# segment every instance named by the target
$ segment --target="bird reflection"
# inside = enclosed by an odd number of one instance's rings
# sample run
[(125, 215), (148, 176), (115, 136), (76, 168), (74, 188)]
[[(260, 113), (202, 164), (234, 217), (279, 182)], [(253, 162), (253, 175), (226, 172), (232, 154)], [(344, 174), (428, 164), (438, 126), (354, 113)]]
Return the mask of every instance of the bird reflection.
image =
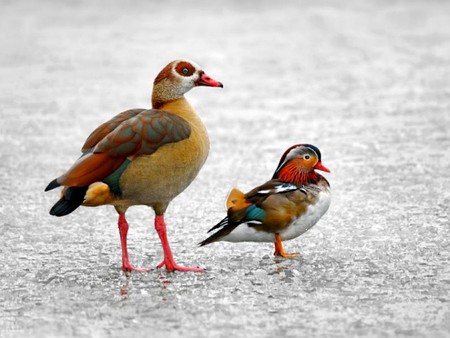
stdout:
[(128, 299), (129, 289), (129, 287), (131, 279), (131, 273), (129, 272), (124, 272), (125, 280), (124, 280), (120, 290), (121, 298), (122, 301), (124, 301)]

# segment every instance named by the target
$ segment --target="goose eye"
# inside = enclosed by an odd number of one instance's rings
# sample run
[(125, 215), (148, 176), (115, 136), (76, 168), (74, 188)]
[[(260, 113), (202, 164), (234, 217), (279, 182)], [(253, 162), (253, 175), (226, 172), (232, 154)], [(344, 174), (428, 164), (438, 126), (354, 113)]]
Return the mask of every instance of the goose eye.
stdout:
[(178, 63), (175, 69), (176, 72), (182, 76), (188, 77), (194, 74), (195, 69), (192, 65), (187, 62), (183, 62), (183, 61), (179, 63)]
[(306, 160), (308, 160), (312, 157), (310, 155), (306, 154), (306, 156), (305, 154), (303, 158)]

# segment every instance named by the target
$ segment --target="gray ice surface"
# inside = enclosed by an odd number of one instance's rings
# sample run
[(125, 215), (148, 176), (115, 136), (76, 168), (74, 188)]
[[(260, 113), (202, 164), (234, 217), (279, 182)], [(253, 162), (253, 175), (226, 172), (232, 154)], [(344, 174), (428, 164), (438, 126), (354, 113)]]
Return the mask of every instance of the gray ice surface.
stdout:
[[(450, 197), (450, 2), (444, 1), (70, 1), (0, 1), (0, 241), (0, 337), (309, 337), (313, 336), (448, 337), (450, 333), (449, 201)], [(161, 271), (125, 276), (120, 269), (120, 247), (116, 215), (112, 207), (82, 208), (62, 219), (47, 214), (59, 192), (42, 192), (48, 182), (65, 171), (77, 157), (84, 139), (96, 126), (126, 108), (149, 107), (152, 80), (164, 65), (176, 58), (191, 59), (202, 65), (209, 75), (224, 83), (225, 89), (195, 88), (187, 96), (207, 125), (211, 141), (211, 155), (195, 182), (171, 204), (166, 217), (173, 251), (180, 264), (205, 266), (207, 273), (169, 273)], [(198, 249), (195, 244), (206, 237), (206, 231), (224, 216), (224, 198), (233, 185), (246, 190), (269, 179), (283, 151), (293, 144), (311, 142), (322, 150), (324, 164), (329, 167), (333, 198), (330, 210), (310, 232), (284, 244), (287, 251), (302, 251), (303, 259), (274, 261), (272, 244), (220, 243)], [(153, 225), (153, 212), (143, 206), (129, 210), (129, 246), (132, 264), (154, 268), (163, 256)]]

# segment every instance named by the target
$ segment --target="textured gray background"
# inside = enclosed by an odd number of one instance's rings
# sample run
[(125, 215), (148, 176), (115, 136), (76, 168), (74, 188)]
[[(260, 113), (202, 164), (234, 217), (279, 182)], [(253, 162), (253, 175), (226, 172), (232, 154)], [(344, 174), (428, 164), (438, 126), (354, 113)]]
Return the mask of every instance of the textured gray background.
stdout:
[[(0, 137), (1, 147), (0, 176), (0, 337), (100, 337), (132, 335), (158, 337), (216, 337), (395, 336), (447, 337), (450, 333), (449, 207), (450, 203), (450, 1), (300, 1), (296, 2), (204, 1), (83, 1), (0, 1)], [(201, 64), (209, 75), (224, 83), (225, 89), (198, 88), (186, 95), (208, 126), (212, 153), (196, 181), (171, 204), (166, 217), (172, 246), (179, 263), (207, 267), (208, 273), (169, 273), (159, 270), (126, 278), (120, 270), (120, 246), (115, 213), (111, 207), (83, 208), (60, 220), (47, 214), (59, 193), (43, 193), (44, 186), (73, 163), (87, 134), (100, 123), (126, 108), (148, 107), (153, 78), (164, 65), (176, 58), (190, 58)], [(219, 243), (200, 249), (195, 245), (224, 214), (223, 203), (229, 188), (236, 185), (246, 190), (269, 179), (284, 149), (298, 142), (314, 143), (321, 149), (333, 192), (332, 207), (318, 225), (300, 238), (285, 243), (286, 251), (301, 251), (304, 258), (292, 261), (274, 261), (271, 244)], [(153, 213), (148, 208), (137, 207), (129, 211), (131, 261), (138, 266), (155, 266), (163, 255), (153, 225)]]

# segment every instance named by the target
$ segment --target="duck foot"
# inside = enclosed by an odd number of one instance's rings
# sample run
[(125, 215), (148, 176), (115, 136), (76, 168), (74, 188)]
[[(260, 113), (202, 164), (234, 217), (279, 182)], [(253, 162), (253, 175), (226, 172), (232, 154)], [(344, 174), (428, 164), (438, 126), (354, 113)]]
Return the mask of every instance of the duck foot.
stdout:
[(300, 254), (299, 252), (290, 253), (280, 252), (275, 251), (274, 254), (274, 256), (279, 257), (293, 259), (295, 259), (302, 256)]
[(299, 252), (289, 253), (285, 253), (283, 247), (281, 239), (281, 237), (277, 232), (275, 235), (275, 247), (274, 256), (292, 259), (299, 258), (297, 257), (301, 256)]
[(158, 269), (165, 266), (168, 271), (187, 271), (204, 272), (204, 269), (196, 267), (184, 267), (177, 264), (174, 259), (167, 237), (166, 226), (163, 215), (155, 215), (155, 228), (160, 238), (163, 249), (164, 255), (164, 259), (157, 267)]

